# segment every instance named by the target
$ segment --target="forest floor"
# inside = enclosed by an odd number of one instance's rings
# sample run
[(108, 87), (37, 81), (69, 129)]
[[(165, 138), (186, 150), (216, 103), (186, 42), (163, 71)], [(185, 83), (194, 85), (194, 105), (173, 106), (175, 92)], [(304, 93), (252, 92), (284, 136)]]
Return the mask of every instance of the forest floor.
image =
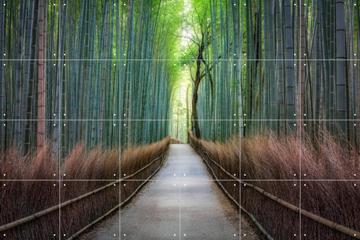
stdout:
[(201, 159), (188, 144), (171, 144), (168, 158), (162, 169), (128, 205), (117, 214), (105, 221), (92, 231), (85, 235), (82, 239), (96, 239), (103, 240), (112, 239), (120, 234), (125, 240), (140, 239), (158, 240), (167, 239), (199, 239), (216, 240), (220, 239), (229, 240), (237, 239), (240, 231), (242, 235), (246, 234), (246, 239), (253, 240), (261, 239), (257, 236), (256, 229), (244, 218), (240, 218), (240, 214), (234, 206), (221, 191), (208, 173), (206, 168)]

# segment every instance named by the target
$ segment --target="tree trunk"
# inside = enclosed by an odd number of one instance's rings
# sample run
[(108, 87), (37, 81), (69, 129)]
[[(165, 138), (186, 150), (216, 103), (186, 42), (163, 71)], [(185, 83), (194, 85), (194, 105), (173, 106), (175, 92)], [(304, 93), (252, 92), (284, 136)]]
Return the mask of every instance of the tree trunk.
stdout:
[(347, 119), (348, 109), (346, 87), (347, 87), (346, 80), (347, 80), (346, 73), (346, 44), (345, 21), (344, 0), (337, 0), (336, 3), (336, 118), (339, 120), (338, 125), (339, 137), (345, 139), (347, 138), (347, 124), (345, 120)]
[(300, 33), (299, 54), (299, 60), (300, 58), (299, 65), (299, 77), (298, 81), (297, 98), (296, 112), (297, 120), (297, 135), (301, 137), (302, 129), (302, 124), (303, 124), (302, 120), (304, 117), (304, 102), (305, 80), (305, 66), (306, 62), (305, 60), (306, 54), (306, 50), (305, 46), (306, 42), (306, 29), (305, 20), (306, 22), (305, 13), (305, 9), (304, 4), (300, 2), (300, 15), (299, 13), (300, 21)]
[(38, 59), (38, 83), (37, 96), (38, 94), (37, 107), (37, 149), (41, 149), (45, 143), (45, 129), (46, 131), (45, 124), (46, 112), (45, 103), (46, 95), (45, 97), (46, 75), (46, 67), (45, 63), (46, 53), (46, 28), (45, 30), (46, 22), (46, 0), (39, 0), (38, 11)]
[(203, 59), (203, 52), (205, 48), (204, 43), (204, 41), (203, 36), (198, 51), (198, 55), (196, 61), (196, 72), (194, 82), (194, 86), (192, 100), (192, 124), (193, 132), (197, 138), (200, 138), (201, 136), (198, 120), (197, 104), (198, 100), (198, 91), (200, 83), (202, 78), (201, 73), (201, 63)]

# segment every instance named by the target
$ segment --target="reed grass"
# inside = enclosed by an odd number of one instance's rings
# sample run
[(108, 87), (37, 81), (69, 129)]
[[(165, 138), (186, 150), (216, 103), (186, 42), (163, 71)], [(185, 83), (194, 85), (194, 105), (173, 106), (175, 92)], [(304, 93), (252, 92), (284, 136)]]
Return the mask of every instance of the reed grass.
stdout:
[[(337, 143), (335, 139), (326, 133), (322, 133), (318, 140), (312, 141), (305, 137), (302, 141), (294, 136), (278, 137), (270, 134), (266, 136), (258, 136), (240, 139), (232, 139), (225, 143), (200, 140), (190, 136), (192, 144), (197, 151), (204, 157), (209, 157), (215, 161), (232, 174), (240, 177), (243, 183), (247, 182), (257, 186), (274, 195), (290, 203), (320, 216), (358, 231), (360, 230), (360, 174), (360, 155), (350, 146), (344, 146)], [(221, 183), (236, 200), (246, 209), (253, 214), (256, 218), (275, 239), (299, 239), (301, 234), (302, 239), (335, 240), (352, 239), (350, 237), (317, 223), (283, 207), (250, 188), (242, 185), (240, 197), (238, 190), (234, 191), (234, 184), (225, 181)], [(230, 179), (220, 169), (213, 166), (215, 173), (220, 179)]]
[[(142, 146), (134, 146), (124, 150), (116, 149), (101, 149), (100, 147), (88, 149), (82, 144), (78, 144), (65, 159), (63, 163), (53, 158), (51, 148), (47, 146), (32, 155), (22, 156), (13, 148), (0, 153), (1, 192), (0, 197), (0, 225), (5, 224), (30, 215), (47, 208), (76, 197), (117, 180), (121, 177), (135, 172), (151, 162), (156, 158), (166, 153), (170, 142), (170, 138), (166, 138), (158, 142)], [(65, 239), (124, 200), (161, 164), (160, 160), (153, 165), (133, 178), (137, 180), (126, 183), (117, 184), (99, 193), (89, 197), (84, 200), (43, 217), (31, 223), (22, 225), (4, 233), (8, 239), (60, 239)]]

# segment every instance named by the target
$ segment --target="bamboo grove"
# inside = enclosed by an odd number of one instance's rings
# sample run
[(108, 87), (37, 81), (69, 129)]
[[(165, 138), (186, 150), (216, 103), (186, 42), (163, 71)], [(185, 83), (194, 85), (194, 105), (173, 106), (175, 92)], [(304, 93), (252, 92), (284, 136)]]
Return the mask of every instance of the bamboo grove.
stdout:
[(177, 9), (180, 5), (175, 1), (147, 0), (148, 1), (113, 0), (81, 1), (77, 0), (0, 0), (0, 50), (1, 54), (0, 81), (0, 110), (1, 114), (0, 145), (2, 149), (16, 145), (24, 154), (46, 143), (52, 144), (55, 152), (64, 155), (78, 142), (85, 142), (88, 147), (99, 145), (105, 147), (120, 146), (152, 142), (167, 135), (167, 121), (146, 121), (146, 120), (168, 118), (168, 113), (171, 83), (176, 70), (174, 64), (162, 60), (171, 58), (174, 53), (171, 46), (175, 36), (169, 33), (176, 27), (178, 19), (168, 13)]
[(358, 146), (360, 133), (355, 121), (359, 114), (360, 90), (358, 57), (360, 53), (359, 29), (360, 19), (359, 0), (339, 0), (335, 1), (317, 0), (232, 0), (223, 1), (211, 0), (209, 1), (193, 1), (193, 20), (188, 23), (194, 30), (193, 46), (186, 54), (192, 56), (192, 61), (186, 62), (193, 77), (195, 102), (196, 106), (192, 119), (194, 133), (198, 136), (214, 140), (225, 140), (235, 134), (247, 136), (271, 131), (279, 136), (291, 133), (306, 133), (315, 139), (320, 132), (327, 131)]
[[(359, 113), (359, 71), (358, 57), (360, 53), (359, 28), (360, 15), (359, 0), (177, 0), (103, 0), (91, 1), (69, 0), (0, 0), (0, 50), (1, 54), (0, 81), (0, 108), (1, 116), (0, 143), (1, 149), (16, 145), (24, 154), (47, 143), (52, 143), (55, 152), (66, 154), (77, 142), (84, 142), (90, 147), (100, 145), (107, 147), (146, 143), (163, 138), (170, 131), (182, 132), (184, 127), (191, 127), (196, 136), (214, 140), (225, 140), (235, 135), (248, 136), (271, 132), (281, 136), (293, 133), (308, 135), (315, 140), (321, 132), (326, 131), (356, 146), (360, 144), (360, 131), (356, 124)], [(175, 103), (174, 96), (186, 97), (186, 107), (181, 106), (178, 115), (186, 114), (186, 123), (181, 123), (181, 130), (173, 121), (184, 118), (169, 115)], [(179, 74), (190, 73), (192, 86), (186, 89), (187, 94), (177, 94)], [(190, 44), (182, 50), (179, 45), (179, 29), (184, 25), (192, 33)], [(180, 13), (185, 6), (191, 9), (185, 14)]]

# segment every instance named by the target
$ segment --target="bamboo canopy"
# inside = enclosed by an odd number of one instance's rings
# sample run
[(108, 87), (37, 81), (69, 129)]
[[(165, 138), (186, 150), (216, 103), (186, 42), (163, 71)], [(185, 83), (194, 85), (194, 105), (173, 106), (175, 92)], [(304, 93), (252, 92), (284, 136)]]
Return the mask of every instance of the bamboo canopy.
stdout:
[(88, 147), (99, 145), (104, 147), (123, 146), (146, 143), (158, 140), (167, 135), (168, 121), (159, 121), (168, 118), (171, 86), (174, 76), (174, 64), (162, 59), (171, 59), (174, 53), (171, 49), (171, 43), (175, 38), (168, 33), (175, 28), (179, 18), (172, 18), (164, 13), (178, 8), (180, 4), (158, 0), (140, 1), (116, 0), (82, 1), (75, 0), (7, 1), (1, 0), (0, 15), (0, 47), (1, 57), (0, 78), (1, 100), (0, 108), (2, 124), (0, 131), (1, 137), (0, 148), (5, 149), (14, 145), (24, 153), (34, 150), (47, 143), (52, 144), (55, 155), (64, 156), (79, 142), (85, 142)]

